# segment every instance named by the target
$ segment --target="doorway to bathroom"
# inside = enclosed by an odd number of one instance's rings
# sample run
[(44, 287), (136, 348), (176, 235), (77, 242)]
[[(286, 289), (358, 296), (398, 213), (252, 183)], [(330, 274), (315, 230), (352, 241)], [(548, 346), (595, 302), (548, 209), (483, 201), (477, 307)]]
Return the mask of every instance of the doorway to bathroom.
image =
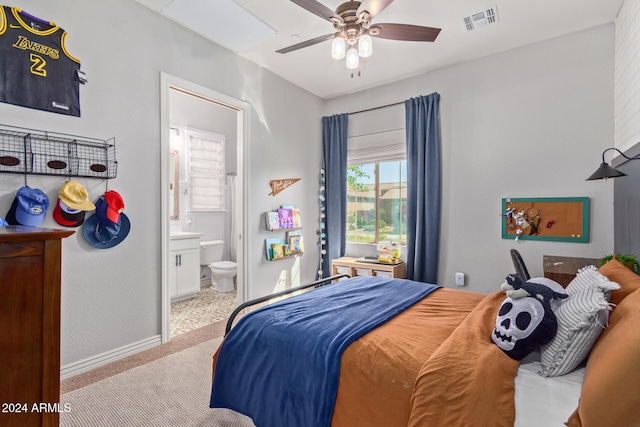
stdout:
[[(161, 213), (164, 223), (162, 230), (162, 343), (171, 340), (172, 329), (171, 324), (178, 322), (177, 330), (196, 326), (204, 326), (201, 318), (219, 319), (245, 299), (245, 255), (243, 215), (246, 197), (244, 189), (244, 149), (246, 145), (248, 105), (244, 102), (162, 72), (161, 77), (161, 178), (162, 182)], [(223, 169), (219, 180), (219, 187), (209, 191), (222, 191), (222, 204), (213, 209), (192, 209), (191, 185), (187, 165), (190, 152), (188, 135), (220, 142), (223, 147)], [(199, 266), (199, 251), (197, 247), (199, 241), (224, 241), (224, 259), (237, 263), (236, 290), (228, 292), (218, 292), (211, 285), (211, 272), (208, 267)], [(175, 256), (175, 245), (171, 245), (172, 239), (181, 234), (182, 255), (178, 255), (179, 264), (178, 283), (182, 280), (179, 274), (185, 274), (186, 287), (178, 292), (188, 297), (172, 306), (172, 296), (176, 295), (176, 267), (173, 262)], [(178, 311), (181, 317), (172, 319), (172, 310), (175, 316)], [(189, 239), (194, 241), (193, 248), (189, 247)], [(197, 264), (197, 279), (195, 275), (194, 262)], [(188, 141), (182, 145), (176, 141)], [(183, 137), (175, 139), (181, 132)]]

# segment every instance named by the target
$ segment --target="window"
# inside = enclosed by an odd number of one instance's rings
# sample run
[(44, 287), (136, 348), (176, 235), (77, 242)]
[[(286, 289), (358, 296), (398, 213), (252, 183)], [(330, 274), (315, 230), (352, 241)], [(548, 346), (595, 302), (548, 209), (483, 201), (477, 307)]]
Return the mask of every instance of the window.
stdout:
[(187, 131), (187, 136), (189, 147), (190, 211), (216, 211), (225, 209), (225, 195), (224, 191), (225, 177), (224, 135)]
[(407, 181), (406, 160), (394, 160), (392, 161), (352, 164), (347, 167), (347, 224), (346, 237), (348, 242), (374, 243), (391, 240), (395, 242), (406, 243), (406, 187)]

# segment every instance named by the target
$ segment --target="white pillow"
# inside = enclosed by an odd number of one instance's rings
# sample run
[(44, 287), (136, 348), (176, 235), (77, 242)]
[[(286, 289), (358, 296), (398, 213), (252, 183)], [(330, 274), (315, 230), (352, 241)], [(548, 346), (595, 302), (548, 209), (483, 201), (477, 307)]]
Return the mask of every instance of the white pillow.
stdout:
[(587, 357), (592, 347), (606, 326), (611, 308), (609, 303), (610, 291), (621, 288), (617, 283), (612, 282), (598, 271), (595, 266), (588, 266), (579, 270), (577, 275), (566, 289), (569, 296), (555, 311), (558, 323), (558, 329), (556, 335), (552, 341), (541, 347), (541, 375), (546, 377), (563, 375), (572, 371)]
[[(584, 289), (590, 288), (596, 284), (602, 281), (610, 281), (606, 276), (602, 275), (594, 265), (589, 266), (585, 266), (578, 270), (578, 276), (582, 273), (582, 277), (578, 280), (574, 280), (578, 278), (577, 277), (568, 284), (566, 288), (566, 292), (570, 294), (574, 294)], [(609, 293), (608, 290), (605, 290), (606, 293)]]

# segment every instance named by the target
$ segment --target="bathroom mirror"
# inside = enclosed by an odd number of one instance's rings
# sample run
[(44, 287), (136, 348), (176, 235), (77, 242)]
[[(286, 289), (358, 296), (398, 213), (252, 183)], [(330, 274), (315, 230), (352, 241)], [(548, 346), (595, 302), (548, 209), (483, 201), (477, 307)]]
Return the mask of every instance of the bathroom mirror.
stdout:
[(170, 220), (179, 220), (179, 193), (178, 189), (179, 181), (179, 155), (177, 150), (171, 148), (170, 152), (169, 187), (169, 206)]

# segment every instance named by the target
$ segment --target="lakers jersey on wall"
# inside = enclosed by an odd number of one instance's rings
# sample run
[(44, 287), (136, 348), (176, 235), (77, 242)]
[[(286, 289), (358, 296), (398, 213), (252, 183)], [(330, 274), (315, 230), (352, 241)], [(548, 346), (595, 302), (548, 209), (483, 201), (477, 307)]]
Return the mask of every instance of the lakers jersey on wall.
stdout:
[(69, 53), (65, 46), (66, 32), (55, 24), (38, 19), (15, 7), (0, 6), (0, 102), (80, 117), (79, 91), (80, 61)]

